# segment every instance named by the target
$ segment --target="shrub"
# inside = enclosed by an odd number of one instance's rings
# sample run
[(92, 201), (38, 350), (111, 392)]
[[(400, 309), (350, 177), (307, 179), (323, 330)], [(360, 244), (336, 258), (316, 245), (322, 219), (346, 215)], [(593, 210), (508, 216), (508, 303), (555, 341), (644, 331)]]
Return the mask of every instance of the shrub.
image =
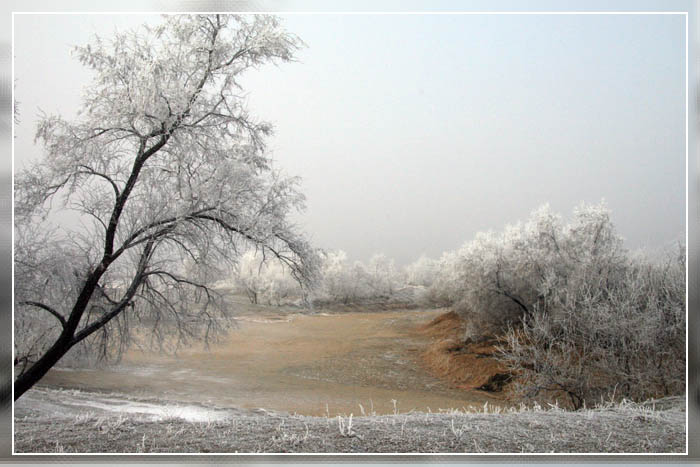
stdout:
[(519, 393), (532, 397), (546, 390), (567, 394), (573, 407), (578, 409), (585, 403), (617, 395), (637, 400), (683, 393), (685, 386), (685, 259), (683, 254), (660, 264), (641, 258), (626, 261), (623, 272), (616, 279), (604, 282), (579, 280), (569, 287), (553, 288), (547, 292), (546, 305), (537, 309), (533, 315), (523, 319), (521, 327), (512, 329), (507, 333), (506, 345), (501, 348), (501, 359), (519, 378)]
[(567, 287), (584, 278), (587, 283), (614, 275), (625, 255), (621, 238), (616, 235), (607, 210), (603, 204), (596, 206), (581, 206), (575, 212), (571, 223), (564, 225), (560, 216), (553, 214), (547, 205), (534, 211), (527, 222), (509, 226), (501, 233), (479, 233), (474, 240), (465, 244), (455, 255), (456, 269), (446, 273), (455, 278), (446, 280), (452, 284), (451, 298), (458, 313), (468, 322), (473, 324), (473, 333), (477, 335), (501, 332), (521, 320), (532, 316), (536, 308), (543, 306), (549, 289)]
[(427, 303), (437, 306), (450, 306), (457, 302), (463, 294), (463, 290), (460, 263), (460, 258), (457, 252), (445, 252), (437, 262), (435, 276), (431, 284), (428, 288), (425, 298)]
[(358, 261), (351, 264), (348, 262), (346, 253), (341, 250), (333, 252), (325, 252), (321, 254), (321, 279), (316, 288), (315, 297), (316, 301), (347, 304), (371, 300), (388, 300), (394, 298), (404, 280), (394, 265), (394, 261), (388, 258), (383, 254), (376, 254), (371, 257), (367, 267)]
[(482, 233), (451, 256), (436, 283), (443, 284), (441, 295), (453, 303), (458, 314), (467, 322), (467, 340), (493, 334), (506, 336), (499, 357), (518, 377), (520, 392), (529, 397), (548, 391), (567, 395), (573, 407), (578, 408), (588, 401), (613, 394), (638, 399), (658, 395), (676, 394), (684, 390), (685, 381), (685, 249), (663, 261), (653, 261), (643, 256), (634, 257), (627, 252), (611, 221), (609, 210), (602, 204), (591, 206), (583, 205), (574, 211), (573, 219), (567, 224), (545, 206), (533, 212), (527, 222), (508, 227), (501, 233)]
[(344, 251), (340, 250), (333, 252), (326, 252), (322, 253), (321, 265), (321, 279), (315, 292), (315, 299), (321, 301), (334, 302), (346, 304), (355, 302), (369, 295), (368, 276), (367, 272), (360, 262), (356, 262), (351, 265), (347, 260), (347, 256)]
[(290, 270), (283, 264), (274, 260), (266, 260), (258, 253), (252, 250), (243, 254), (234, 273), (234, 283), (239, 290), (245, 293), (253, 304), (266, 303), (270, 305), (275, 304), (279, 306), (290, 301), (295, 301), (305, 296), (305, 291), (292, 275)]
[(412, 286), (431, 287), (435, 279), (440, 263), (422, 254), (417, 260), (405, 267), (406, 284)]

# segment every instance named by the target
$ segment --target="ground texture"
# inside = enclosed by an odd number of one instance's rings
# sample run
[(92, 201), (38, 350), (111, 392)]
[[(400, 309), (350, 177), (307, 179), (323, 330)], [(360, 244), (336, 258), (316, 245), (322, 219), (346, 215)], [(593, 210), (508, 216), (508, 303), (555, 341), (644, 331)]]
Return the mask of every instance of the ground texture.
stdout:
[(602, 408), (570, 412), (555, 408), (505, 409), (487, 406), (480, 412), (415, 413), (356, 417), (345, 416), (314, 417), (266, 412), (241, 411), (205, 421), (188, 421), (178, 416), (91, 412), (76, 416), (63, 416), (43, 410), (25, 410), (15, 421), (15, 453), (363, 453), (663, 453), (684, 453), (686, 448), (684, 398), (664, 400), (656, 406), (625, 403)]

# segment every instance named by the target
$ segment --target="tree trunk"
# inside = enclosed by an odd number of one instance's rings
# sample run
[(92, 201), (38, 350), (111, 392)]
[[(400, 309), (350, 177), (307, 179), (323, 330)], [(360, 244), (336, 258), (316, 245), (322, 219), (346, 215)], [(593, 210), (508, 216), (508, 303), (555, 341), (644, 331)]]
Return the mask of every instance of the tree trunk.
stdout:
[(73, 338), (64, 331), (57, 340), (45, 354), (37, 361), (24, 373), (17, 378), (14, 383), (14, 400), (16, 401), (28, 390), (41, 379), (45, 376), (45, 375), (68, 351), (72, 346), (71, 339)]
[(20, 397), (43, 377), (68, 351), (75, 343), (74, 339), (75, 333), (85, 310), (93, 294), (99, 280), (106, 269), (105, 260), (88, 277), (74, 305), (70, 315), (64, 326), (62, 331), (55, 343), (24, 373), (17, 377), (14, 383), (14, 399), (15, 401)]

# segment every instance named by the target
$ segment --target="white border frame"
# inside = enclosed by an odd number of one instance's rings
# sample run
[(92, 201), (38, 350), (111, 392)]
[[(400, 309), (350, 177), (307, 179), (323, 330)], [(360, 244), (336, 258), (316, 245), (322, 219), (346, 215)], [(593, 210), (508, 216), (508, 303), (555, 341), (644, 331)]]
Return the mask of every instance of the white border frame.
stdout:
[[(273, 14), (280, 16), (317, 15), (321, 16), (336, 15), (393, 15), (397, 16), (416, 15), (590, 15), (683, 15), (685, 20), (685, 151), (686, 165), (685, 190), (686, 194), (685, 223), (686, 258), (689, 258), (688, 229), (689, 199), (689, 87), (689, 43), (688, 18), (689, 12), (685, 11), (406, 11), (327, 11), (323, 12), (285, 11), (187, 11), (170, 12), (146, 11), (73, 12), (51, 11), (12, 11), (12, 18), (11, 66), (12, 98), (12, 119), (14, 118), (15, 102), (14, 76), (15, 68), (14, 54), (15, 38), (15, 15), (158, 15), (230, 14), (253, 15)], [(349, 453), (162, 453), (15, 453), (14, 406), (14, 365), (12, 369), (11, 393), (12, 397), (11, 424), (11, 436), (12, 456), (106, 456), (235, 456), (273, 456), (277, 457), (304, 456), (433, 456), (547, 456), (624, 456), (689, 456), (689, 311), (689, 260), (686, 259), (686, 395), (686, 417), (685, 421), (686, 444), (684, 453), (521, 453)], [(12, 293), (11, 297), (12, 311), (12, 358), (14, 362), (14, 269), (14, 188), (11, 195), (12, 204), (12, 266)], [(15, 126), (12, 120), (11, 142), (12, 154), (11, 165), (12, 171), (11, 178), (13, 188), (15, 171), (14, 160), (14, 149)]]

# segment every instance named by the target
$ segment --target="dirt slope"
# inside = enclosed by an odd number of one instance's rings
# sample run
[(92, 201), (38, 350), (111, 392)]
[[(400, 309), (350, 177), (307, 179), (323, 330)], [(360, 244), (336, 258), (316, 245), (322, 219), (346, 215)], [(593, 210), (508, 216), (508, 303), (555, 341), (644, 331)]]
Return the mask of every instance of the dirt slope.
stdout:
[(495, 339), (490, 339), (477, 343), (464, 343), (463, 339), (464, 333), (463, 323), (454, 311), (450, 311), (438, 316), (428, 323), (419, 327), (419, 332), (430, 337), (431, 341), (422, 353), (422, 362), (427, 370), (436, 376), (447, 380), (456, 387), (463, 389), (480, 389), (492, 392), (500, 392), (509, 380), (506, 370), (495, 358)]

